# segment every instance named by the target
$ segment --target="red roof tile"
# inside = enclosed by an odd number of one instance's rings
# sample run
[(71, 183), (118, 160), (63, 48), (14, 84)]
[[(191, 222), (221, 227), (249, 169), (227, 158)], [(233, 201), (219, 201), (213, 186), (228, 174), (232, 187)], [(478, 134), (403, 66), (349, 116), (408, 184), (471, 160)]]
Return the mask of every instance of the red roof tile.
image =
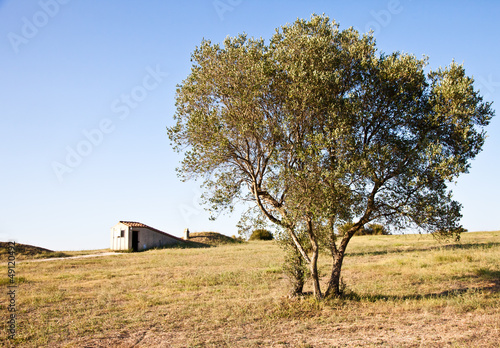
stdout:
[(154, 228), (147, 225), (139, 222), (129, 221), (118, 221), (130, 227), (145, 228), (149, 229), (156, 232), (167, 236), (180, 241), (183, 242), (185, 242), (186, 241), (182, 239), (174, 236), (167, 233)]

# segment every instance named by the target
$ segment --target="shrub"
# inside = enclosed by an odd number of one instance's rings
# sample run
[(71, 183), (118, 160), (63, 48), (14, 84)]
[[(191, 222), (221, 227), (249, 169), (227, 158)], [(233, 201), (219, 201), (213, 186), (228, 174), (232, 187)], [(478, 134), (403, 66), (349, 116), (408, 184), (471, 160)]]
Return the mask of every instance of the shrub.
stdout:
[(304, 285), (310, 274), (305, 261), (298, 251), (295, 247), (291, 245), (287, 245), (285, 248), (285, 261), (283, 265), (283, 271), (289, 284), (289, 296), (294, 297), (299, 296), (303, 294), (303, 289)]
[(258, 229), (254, 231), (253, 232), (249, 239), (252, 240), (273, 240), (274, 238), (271, 232), (267, 230), (263, 229)]
[(343, 236), (354, 224), (352, 222), (348, 222), (338, 228), (338, 231), (339, 235)]
[(374, 224), (370, 224), (365, 228), (364, 229), (364, 234), (367, 235), (390, 235), (390, 233), (387, 228), (380, 224), (372, 223)]
[[(306, 262), (290, 237), (285, 235), (277, 234), (277, 240), (283, 249), (285, 256), (282, 268), (289, 287), (289, 297), (294, 297), (303, 295), (303, 288), (305, 283), (310, 276), (310, 272), (306, 263)], [(296, 236), (307, 252), (310, 252), (311, 246), (308, 238), (304, 233), (300, 233)]]
[[(390, 231), (384, 226), (380, 224), (374, 223), (372, 223), (355, 233), (355, 235), (390, 235)], [(348, 231), (353, 225), (352, 221), (351, 223), (347, 223), (339, 227), (339, 231), (338, 229), (340, 235), (344, 235), (346, 231)]]

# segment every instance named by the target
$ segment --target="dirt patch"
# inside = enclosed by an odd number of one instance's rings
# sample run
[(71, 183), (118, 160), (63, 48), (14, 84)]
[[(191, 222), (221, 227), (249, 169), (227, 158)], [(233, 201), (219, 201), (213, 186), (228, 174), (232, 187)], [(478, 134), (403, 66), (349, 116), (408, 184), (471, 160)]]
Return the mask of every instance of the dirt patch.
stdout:
[(38, 259), (24, 260), (24, 262), (42, 262), (60, 260), (76, 259), (85, 258), (97, 257), (115, 255), (120, 255), (120, 253), (114, 252), (107, 252), (103, 253), (96, 254), (80, 255), (74, 256), (58, 257), (48, 258)]

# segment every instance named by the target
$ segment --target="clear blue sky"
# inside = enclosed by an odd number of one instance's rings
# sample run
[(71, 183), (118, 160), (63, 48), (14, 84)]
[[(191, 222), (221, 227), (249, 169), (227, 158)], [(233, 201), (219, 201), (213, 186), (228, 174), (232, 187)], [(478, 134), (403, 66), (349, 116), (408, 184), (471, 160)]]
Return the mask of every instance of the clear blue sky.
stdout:
[[(137, 220), (180, 237), (187, 226), (192, 231), (214, 230), (229, 235), (236, 234), (237, 215), (221, 217), (213, 223), (198, 204), (199, 184), (179, 182), (175, 172), (180, 157), (171, 150), (165, 128), (173, 123), (175, 87), (190, 73), (190, 54), (203, 38), (218, 42), (242, 32), (252, 36), (269, 39), (276, 28), (298, 18), (309, 18), (312, 13), (326, 14), (340, 23), (342, 29), (352, 26), (363, 32), (374, 29), (379, 50), (387, 52), (400, 51), (429, 56), (430, 69), (448, 65), (453, 60), (464, 64), (468, 74), (475, 77), (477, 86), (496, 109), (500, 104), (499, 25), (500, 1), (426, 1), (406, 0), (374, 1), (269, 1), (232, 0), (177, 1), (87, 0), (0, 0), (0, 159), (0, 241), (11, 239), (56, 250), (109, 248), (109, 229), (120, 220)], [(488, 128), (489, 137), (482, 152), (473, 163), (470, 174), (460, 177), (456, 185), (452, 185), (456, 197), (464, 206), (462, 224), (471, 231), (499, 229), (500, 195), (499, 174), (500, 124), (496, 117)]]

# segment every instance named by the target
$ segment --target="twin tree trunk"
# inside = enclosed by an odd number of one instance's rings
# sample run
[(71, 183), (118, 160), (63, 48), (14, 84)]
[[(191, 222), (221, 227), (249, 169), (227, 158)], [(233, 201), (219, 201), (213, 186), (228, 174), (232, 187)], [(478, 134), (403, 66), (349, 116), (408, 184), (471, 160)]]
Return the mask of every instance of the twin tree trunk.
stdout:
[[(253, 185), (252, 190), (258, 206), (262, 212), (270, 221), (287, 229), (289, 234), (296, 249), (308, 266), (313, 284), (313, 294), (319, 300), (329, 296), (340, 296), (342, 293), (340, 282), (341, 278), (341, 269), (346, 248), (349, 241), (356, 231), (361, 228), (364, 224), (369, 212), (368, 209), (363, 218), (346, 232), (338, 248), (334, 243), (331, 250), (333, 259), (331, 275), (328, 284), (326, 292), (323, 294), (321, 290), (320, 279), (318, 269), (319, 245), (316, 234), (313, 229), (313, 220), (309, 217), (307, 221), (307, 231), (312, 250), (311, 258), (309, 257), (305, 249), (298, 239), (292, 226), (286, 224), (269, 213), (262, 203), (261, 196), (265, 196), (275, 208), (281, 206), (261, 189), (259, 184), (253, 175)], [(296, 269), (294, 275), (296, 278), (292, 290), (297, 294), (302, 291), (304, 280), (298, 278), (302, 277), (300, 270)], [(282, 211), (282, 215), (286, 215), (286, 213)]]
[(341, 271), (343, 262), (344, 254), (342, 253), (337, 253), (333, 258), (332, 268), (330, 277), (327, 288), (324, 294), (321, 291), (319, 275), (317, 267), (317, 261), (319, 254), (313, 251), (313, 253), (309, 264), (309, 268), (311, 273), (311, 277), (313, 284), (313, 293), (315, 297), (319, 300), (324, 299), (322, 298), (333, 296), (337, 297), (342, 295), (341, 280)]
[[(342, 295), (343, 290), (341, 284), (341, 271), (346, 248), (349, 241), (358, 228), (356, 226), (346, 233), (340, 244), (339, 249), (335, 246), (332, 250), (332, 267), (329, 281), (328, 282), (327, 288), (324, 294), (321, 292), (320, 280), (317, 263), (319, 255), (319, 248), (315, 237), (312, 233), (311, 224), (309, 224), (309, 235), (312, 248), (312, 254), (310, 260), (305, 253), (301, 253), (309, 267), (313, 284), (313, 293), (316, 299), (320, 300), (327, 297), (333, 296), (337, 297)], [(301, 249), (301, 245), (296, 245), (297, 249)], [(293, 237), (295, 243), (299, 242)]]

